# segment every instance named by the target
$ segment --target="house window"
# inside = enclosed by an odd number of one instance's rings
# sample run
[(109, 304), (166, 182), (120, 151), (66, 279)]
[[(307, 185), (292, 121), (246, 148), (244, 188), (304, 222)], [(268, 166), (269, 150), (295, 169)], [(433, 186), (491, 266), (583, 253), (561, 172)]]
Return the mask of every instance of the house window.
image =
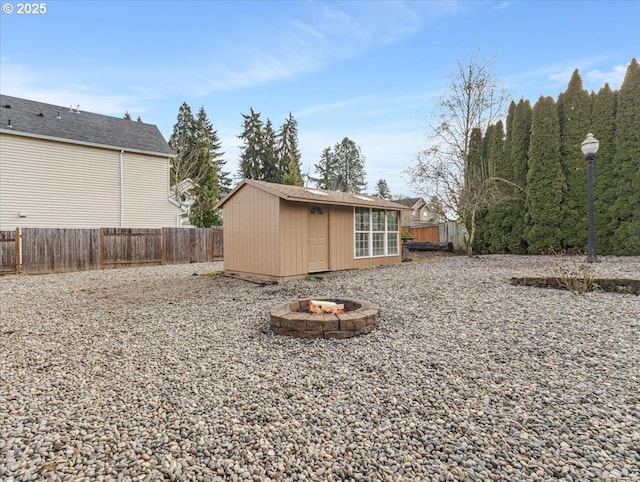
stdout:
[(399, 253), (399, 243), (398, 239), (399, 235), (398, 211), (387, 211), (382, 209), (362, 208), (355, 208), (355, 257), (359, 258), (396, 255)]

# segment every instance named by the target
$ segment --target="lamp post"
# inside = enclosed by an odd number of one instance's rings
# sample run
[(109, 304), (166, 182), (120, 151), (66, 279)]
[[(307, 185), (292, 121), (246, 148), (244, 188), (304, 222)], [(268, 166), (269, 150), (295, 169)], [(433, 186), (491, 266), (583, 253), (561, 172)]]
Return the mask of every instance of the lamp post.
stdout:
[(588, 183), (587, 187), (588, 193), (588, 236), (587, 263), (591, 263), (598, 262), (596, 251), (595, 222), (594, 209), (593, 178), (593, 164), (595, 155), (599, 148), (599, 141), (595, 139), (592, 133), (588, 133), (586, 138), (581, 144), (581, 149), (585, 157), (587, 165), (587, 179)]

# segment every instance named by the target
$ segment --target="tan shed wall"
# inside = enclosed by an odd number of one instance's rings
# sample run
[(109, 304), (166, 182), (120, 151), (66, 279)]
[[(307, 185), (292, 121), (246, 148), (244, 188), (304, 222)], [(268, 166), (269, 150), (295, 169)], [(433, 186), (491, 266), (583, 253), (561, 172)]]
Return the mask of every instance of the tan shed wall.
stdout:
[(260, 190), (248, 186), (236, 193), (224, 206), (224, 265), (225, 271), (259, 275), (267, 277), (273, 276), (280, 277), (279, 224), (279, 198)]
[(312, 205), (304, 203), (296, 203), (290, 202), (280, 199), (280, 257), (281, 261), (280, 266), (280, 275), (286, 277), (305, 275), (308, 271), (308, 222), (309, 210)]
[[(121, 227), (120, 172), (120, 151), (5, 134), (0, 137), (0, 229), (11, 229), (18, 227), (62, 228), (130, 227), (150, 228), (176, 226), (179, 209), (168, 202), (169, 188), (169, 158), (124, 152), (124, 222)], [(25, 213), (27, 217), (19, 217), (20, 212)]]

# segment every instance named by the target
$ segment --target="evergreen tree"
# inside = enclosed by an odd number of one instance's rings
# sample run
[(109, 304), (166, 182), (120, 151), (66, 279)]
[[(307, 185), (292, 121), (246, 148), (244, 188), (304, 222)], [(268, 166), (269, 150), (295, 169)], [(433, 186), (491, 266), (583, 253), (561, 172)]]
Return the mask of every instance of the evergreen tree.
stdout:
[[(488, 169), (488, 165), (486, 161), (486, 144), (480, 128), (475, 128), (471, 130), (467, 157), (465, 182), (473, 183), (475, 179), (485, 179), (489, 177)], [(465, 219), (465, 228), (469, 234), (469, 238), (473, 240), (473, 251), (482, 253), (487, 251), (487, 235), (488, 231), (487, 222), (487, 210), (485, 206), (478, 206), (471, 211), (471, 215)], [(463, 201), (468, 205), (477, 204), (473, 197), (473, 190), (465, 188), (462, 195), (470, 196)], [(491, 125), (487, 128), (487, 132), (491, 131), (493, 127)]]
[(374, 195), (384, 199), (391, 199), (391, 193), (387, 183), (385, 179), (379, 179), (376, 185), (376, 189)]
[[(611, 207), (613, 222), (613, 236), (614, 254), (621, 255), (640, 255), (640, 65), (634, 57), (627, 69), (626, 74), (618, 94), (616, 117), (616, 150), (614, 160), (614, 182), (618, 189), (618, 195)], [(596, 156), (596, 163), (601, 157), (600, 150)], [(605, 158), (601, 162), (608, 162)]]
[(333, 149), (329, 148), (324, 149), (319, 163), (315, 165), (317, 177), (312, 178), (318, 188), (324, 189), (355, 193), (363, 193), (366, 188), (366, 173), (364, 167), (365, 159), (355, 142), (346, 137), (342, 141), (334, 145)]
[(260, 117), (260, 113), (256, 113), (251, 107), (249, 114), (242, 114), (243, 120), (243, 130), (242, 134), (238, 136), (243, 141), (243, 145), (241, 146), (239, 174), (241, 178), (259, 180), (263, 180), (263, 164), (262, 166), (264, 141), (263, 140), (263, 123)]
[(540, 97), (533, 108), (531, 134), (528, 157), (529, 162), (528, 167), (526, 195), (526, 232), (529, 252), (535, 254), (560, 249), (562, 213), (561, 204), (564, 185), (564, 178), (560, 162), (560, 129), (556, 104), (552, 97)]
[(174, 197), (177, 201), (182, 198), (183, 192), (181, 192), (183, 180), (192, 179), (195, 183), (195, 178), (198, 174), (198, 153), (196, 147), (196, 122), (189, 105), (185, 101), (179, 108), (176, 122), (174, 126), (173, 131), (168, 143), (172, 150), (176, 155), (171, 164), (170, 178), (171, 188)]
[(510, 207), (509, 203), (515, 194), (513, 184), (508, 184), (513, 182), (510, 161), (507, 156), (505, 142), (505, 133), (502, 121), (498, 121), (486, 134), (486, 161), (488, 165), (490, 176), (506, 180), (508, 183), (497, 183), (496, 188), (501, 191), (505, 201), (492, 207), (486, 216), (486, 232), (485, 236), (488, 252), (501, 253), (508, 252), (507, 236), (512, 230), (511, 220), (508, 215)]
[(510, 124), (510, 130), (507, 134), (509, 142), (509, 158), (512, 171), (510, 178), (515, 185), (511, 199), (507, 201), (506, 222), (511, 228), (509, 232), (504, 235), (508, 252), (523, 254), (527, 252), (527, 246), (525, 228), (527, 171), (528, 173), (528, 155), (531, 132), (532, 108), (529, 101), (520, 99), (513, 112), (513, 119)]
[(283, 172), (280, 169), (280, 164), (277, 158), (276, 149), (276, 134), (271, 121), (268, 117), (262, 135), (261, 160), (262, 172), (260, 178), (261, 179), (267, 182), (278, 183), (282, 183)]
[(337, 184), (335, 160), (331, 148), (327, 147), (322, 152), (319, 163), (314, 166), (317, 177), (310, 177), (310, 178), (318, 188), (326, 190), (337, 190)]
[(618, 194), (617, 187), (614, 182), (614, 169), (615, 149), (616, 94), (611, 89), (607, 83), (593, 98), (592, 122), (591, 131), (600, 142), (599, 149), (594, 167), (594, 197), (597, 251), (603, 254), (611, 254), (613, 250), (613, 236), (616, 219), (610, 209), (614, 204)]
[(199, 110), (195, 122), (194, 145), (197, 162), (195, 171), (192, 178), (195, 183), (193, 194), (196, 200), (190, 211), (190, 224), (201, 227), (209, 227), (215, 224), (220, 224), (221, 220), (219, 213), (213, 211), (214, 206), (221, 198), (221, 191), (219, 179), (219, 169), (226, 162), (222, 160), (221, 143), (216, 131), (211, 123), (203, 106)]
[(287, 118), (278, 133), (278, 146), (277, 155), (282, 175), (282, 183), (297, 186), (302, 186), (303, 182), (301, 172), (301, 154), (298, 147), (298, 133), (297, 122), (290, 112)]
[(582, 80), (576, 68), (566, 90), (559, 98), (558, 105), (561, 143), (560, 148), (560, 158), (565, 180), (565, 190), (563, 197), (562, 247), (570, 251), (586, 251), (587, 241), (587, 177), (585, 160), (579, 146), (590, 130), (591, 120), (591, 100), (587, 91), (583, 89)]
[(355, 142), (346, 137), (342, 141), (334, 146), (332, 154), (334, 158), (334, 164), (336, 167), (337, 190), (345, 192), (358, 193), (363, 193), (366, 189), (366, 174), (364, 166), (365, 159)]

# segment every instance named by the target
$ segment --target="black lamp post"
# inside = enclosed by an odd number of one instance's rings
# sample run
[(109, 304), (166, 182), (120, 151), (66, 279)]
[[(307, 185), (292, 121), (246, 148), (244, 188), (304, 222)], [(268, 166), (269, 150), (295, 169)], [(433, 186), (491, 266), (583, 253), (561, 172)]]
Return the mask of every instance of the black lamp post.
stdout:
[(587, 187), (588, 193), (588, 236), (587, 263), (591, 263), (598, 262), (596, 251), (595, 222), (594, 209), (593, 176), (593, 164), (595, 155), (599, 148), (599, 141), (595, 139), (592, 133), (588, 133), (586, 138), (581, 144), (581, 149), (585, 157), (587, 164), (587, 178), (588, 183)]

